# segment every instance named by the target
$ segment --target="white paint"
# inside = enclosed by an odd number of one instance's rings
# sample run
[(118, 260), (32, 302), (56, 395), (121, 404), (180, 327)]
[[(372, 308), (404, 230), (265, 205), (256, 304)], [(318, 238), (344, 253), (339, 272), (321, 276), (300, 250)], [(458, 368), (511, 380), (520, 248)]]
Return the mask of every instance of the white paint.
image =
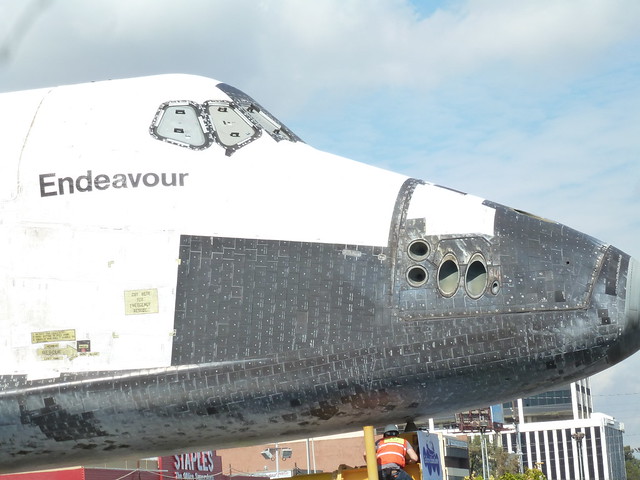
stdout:
[[(133, 369), (169, 365), (171, 354), (179, 238), (172, 233), (71, 228), (55, 225), (24, 225), (17, 227), (0, 227), (1, 248), (12, 255), (1, 256), (0, 309), (4, 343), (0, 351), (0, 374), (28, 373), (30, 378), (50, 377), (65, 371), (83, 371)], [(36, 353), (44, 344), (31, 344), (32, 331), (76, 330), (76, 340), (91, 340), (91, 355), (44, 362)], [(125, 315), (124, 290), (158, 288), (159, 310), (157, 314)], [(76, 346), (74, 342), (60, 341), (61, 346)]]
[[(227, 158), (224, 149), (216, 145), (199, 152), (155, 140), (148, 131), (159, 105), (169, 100), (229, 100), (214, 80), (188, 76), (163, 76), (0, 95), (0, 109), (15, 112), (15, 122), (4, 122), (0, 189), (0, 332), (0, 374), (27, 374), (31, 379), (55, 377), (65, 372), (158, 368), (170, 366), (180, 234), (308, 241), (354, 245), (386, 245), (396, 197), (406, 177), (316, 150), (302, 143), (276, 142), (266, 134)], [(91, 340), (91, 355), (63, 356), (46, 361), (38, 353), (46, 344), (31, 344), (32, 332), (75, 330), (77, 340)], [(124, 290), (158, 290), (159, 313), (125, 316)], [(90, 170), (94, 183), (92, 191), (41, 196), (41, 175), (56, 174), (44, 177), (47, 193), (58, 192), (57, 178), (86, 176)], [(118, 173), (141, 178), (139, 187), (96, 189), (95, 178), (101, 174), (113, 179)], [(184, 186), (142, 186), (146, 173), (182, 175)], [(60, 348), (75, 347), (75, 341), (50, 342)]]
[(407, 214), (407, 219), (425, 218), (425, 235), (475, 234), (494, 235), (494, 229), (495, 209), (482, 204), (483, 199), (472, 195), (465, 194), (430, 184), (416, 186)]
[[(229, 157), (216, 145), (198, 152), (155, 140), (147, 132), (159, 104), (168, 100), (186, 99), (201, 103), (208, 99), (227, 99), (216, 87), (217, 81), (187, 76), (163, 76), (154, 78), (100, 83), (55, 89), (45, 98), (33, 128), (25, 154), (29, 161), (20, 172), (25, 195), (31, 201), (23, 207), (31, 210), (29, 217), (39, 221), (67, 222), (71, 213), (88, 216), (97, 210), (101, 213), (97, 225), (119, 227), (128, 225), (177, 230), (184, 233), (372, 245), (386, 245), (388, 229), (398, 190), (407, 177), (316, 150), (303, 143), (276, 142), (265, 134)], [(86, 175), (89, 169), (93, 174), (186, 172), (184, 188), (161, 187), (97, 191), (39, 199), (38, 174), (55, 172), (58, 177)], [(121, 96), (133, 93), (135, 100), (116, 100)], [(126, 210), (126, 205), (135, 206), (135, 210)]]
[(31, 125), (41, 101), (47, 90), (35, 90), (10, 94), (0, 95), (0, 105), (2, 105), (2, 113), (0, 117), (0, 132), (3, 132), (1, 145), (2, 157), (0, 164), (0, 202), (12, 200), (16, 198), (18, 191), (18, 172), (23, 148), (28, 136)]
[[(397, 195), (407, 177), (319, 151), (303, 143), (277, 142), (266, 133), (228, 157), (217, 144), (199, 152), (157, 140), (148, 132), (159, 105), (171, 100), (188, 100), (201, 104), (208, 100), (229, 101), (213, 79), (181, 75), (168, 75), (0, 95), (0, 107), (13, 121), (3, 121), (3, 160), (0, 167), (0, 330), (6, 333), (0, 339), (0, 374), (27, 374), (32, 378), (54, 377), (63, 372), (154, 368), (170, 366), (180, 234), (318, 242), (351, 245), (386, 246)], [(482, 200), (431, 185), (417, 186), (409, 211), (409, 218), (426, 218), (427, 234), (493, 234), (493, 209), (481, 205)], [(91, 340), (91, 355), (67, 356), (46, 362), (38, 352), (44, 344), (31, 344), (31, 332), (76, 330), (76, 340)], [(157, 289), (160, 312), (125, 317), (124, 291)], [(176, 179), (177, 186), (155, 185), (162, 174)], [(59, 191), (58, 178), (71, 178), (76, 192), (63, 180), (65, 192)], [(128, 178), (128, 188), (116, 188), (115, 178)], [(79, 191), (88, 185), (87, 175), (93, 176), (92, 191)], [(75, 347), (74, 341), (60, 341), (59, 348)]]

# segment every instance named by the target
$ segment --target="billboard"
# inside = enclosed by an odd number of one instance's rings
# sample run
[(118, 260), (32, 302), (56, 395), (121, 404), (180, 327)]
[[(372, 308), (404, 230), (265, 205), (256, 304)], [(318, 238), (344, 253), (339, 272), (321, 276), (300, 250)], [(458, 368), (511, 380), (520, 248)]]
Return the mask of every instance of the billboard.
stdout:
[(438, 435), (422, 431), (418, 431), (417, 434), (418, 438), (419, 452), (422, 470), (422, 480), (443, 480), (443, 467), (442, 454)]

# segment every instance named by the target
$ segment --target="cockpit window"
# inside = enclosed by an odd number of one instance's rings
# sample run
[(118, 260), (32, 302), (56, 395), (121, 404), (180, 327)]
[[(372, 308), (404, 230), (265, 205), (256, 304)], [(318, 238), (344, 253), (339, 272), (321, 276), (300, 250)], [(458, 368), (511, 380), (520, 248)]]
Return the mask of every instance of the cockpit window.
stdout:
[(228, 102), (220, 101), (210, 101), (205, 103), (206, 111), (209, 115), (213, 128), (214, 135), (216, 140), (219, 144), (227, 149), (227, 155), (255, 139), (260, 135), (260, 130), (252, 125), (233, 105)]
[(259, 137), (263, 131), (276, 141), (302, 142), (298, 137), (250, 97), (239, 90), (226, 84), (218, 84), (218, 88), (232, 100), (210, 100), (200, 104), (190, 101), (169, 101), (160, 105), (150, 129), (151, 136), (159, 140), (196, 150), (206, 149), (213, 144), (217, 144), (224, 148), (228, 156)]
[(199, 149), (207, 147), (209, 142), (201, 118), (197, 104), (190, 102), (168, 102), (160, 106), (153, 123), (151, 127), (151, 134), (157, 138), (183, 146)]
[(265, 112), (255, 105), (251, 105), (243, 111), (249, 116), (273, 138), (278, 141), (283, 140), (287, 140), (292, 141), (284, 128), (273, 119)]

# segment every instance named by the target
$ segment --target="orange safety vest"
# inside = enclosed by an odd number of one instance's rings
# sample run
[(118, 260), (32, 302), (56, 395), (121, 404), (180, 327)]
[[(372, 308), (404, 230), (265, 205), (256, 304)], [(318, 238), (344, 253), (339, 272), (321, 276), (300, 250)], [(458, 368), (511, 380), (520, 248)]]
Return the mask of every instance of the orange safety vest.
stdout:
[(397, 437), (389, 437), (381, 439), (376, 442), (376, 457), (378, 465), (382, 465), (394, 463), (404, 468), (406, 462), (405, 458), (408, 447), (408, 443), (405, 439)]

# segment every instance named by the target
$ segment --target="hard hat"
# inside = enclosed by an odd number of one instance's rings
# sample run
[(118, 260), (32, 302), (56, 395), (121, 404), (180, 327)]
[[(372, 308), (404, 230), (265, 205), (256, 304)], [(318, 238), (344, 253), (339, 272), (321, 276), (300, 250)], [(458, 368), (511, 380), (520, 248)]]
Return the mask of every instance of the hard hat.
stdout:
[(392, 433), (397, 434), (395, 435), (399, 434), (399, 430), (396, 424), (389, 424), (385, 427), (384, 432), (385, 435)]

